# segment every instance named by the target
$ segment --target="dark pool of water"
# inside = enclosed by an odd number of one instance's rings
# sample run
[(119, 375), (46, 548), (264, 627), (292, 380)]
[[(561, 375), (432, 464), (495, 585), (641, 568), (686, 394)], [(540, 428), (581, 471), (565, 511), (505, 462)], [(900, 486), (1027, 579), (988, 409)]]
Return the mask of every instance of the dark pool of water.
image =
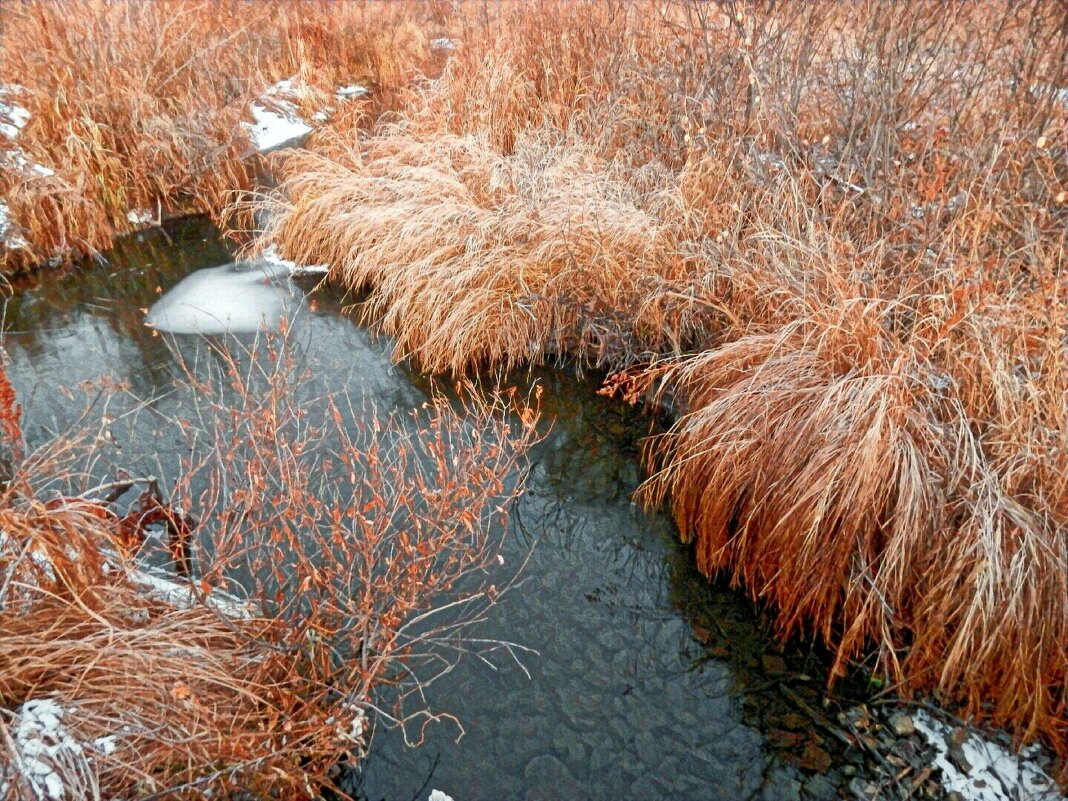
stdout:
[[(821, 656), (778, 649), (758, 611), (740, 595), (698, 576), (668, 517), (635, 509), (630, 496), (639, 481), (638, 446), (644, 423), (633, 411), (596, 395), (596, 383), (546, 369), (517, 379), (522, 387), (538, 381), (544, 389), (542, 408), (551, 433), (530, 454), (530, 475), (505, 555), (513, 566), (530, 554), (522, 584), (505, 597), (476, 636), (505, 639), (538, 651), (523, 655), (521, 665), (499, 653), (492, 666), (471, 657), (430, 688), (431, 708), (457, 716), (466, 734), (447, 722), (430, 727), (421, 748), (408, 749), (397, 732), (379, 731), (363, 769), (344, 778), (348, 788), (367, 798), (406, 801), (440, 789), (460, 801), (475, 799), (818, 799), (838, 797), (843, 756), (804, 710), (821, 706), (824, 665)], [(193, 218), (124, 242), (93, 270), (62, 276), (44, 273), (18, 287), (4, 318), (9, 375), (23, 401), (28, 439), (39, 442), (68, 425), (85, 405), (78, 384), (99, 386), (102, 378), (126, 384), (134, 394), (163, 410), (175, 376), (174, 352), (159, 334), (144, 326), (145, 309), (190, 272), (231, 262), (231, 254), (209, 224)], [(390, 363), (390, 343), (376, 340), (344, 314), (337, 296), (293, 289), (293, 338), (301, 360), (332, 386), (369, 398), (380, 412), (418, 406), (430, 391), (426, 380)], [(160, 438), (127, 426), (114, 446), (132, 460), (151, 454), (163, 460), (182, 444)], [(201, 340), (187, 336), (179, 348), (196, 350)]]

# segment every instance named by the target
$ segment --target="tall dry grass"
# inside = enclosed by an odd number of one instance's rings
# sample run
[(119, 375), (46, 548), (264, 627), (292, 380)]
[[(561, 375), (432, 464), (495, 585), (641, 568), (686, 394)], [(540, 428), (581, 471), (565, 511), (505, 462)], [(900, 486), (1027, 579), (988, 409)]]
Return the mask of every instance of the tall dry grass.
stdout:
[(278, 164), (285, 180), (268, 204), (274, 216), (264, 237), (298, 260), (329, 264), (335, 280), (369, 292), (365, 313), (398, 341), (398, 352), (433, 370), (466, 371), (489, 363), (510, 366), (564, 354), (627, 370), (609, 383), (637, 400), (653, 392), (681, 413), (671, 432), (651, 443), (645, 502), (667, 500), (706, 573), (726, 572), (776, 609), (782, 633), (817, 632), (837, 651), (834, 675), (865, 655), (904, 692), (935, 692), (977, 718), (1007, 726), (1021, 738), (1045, 737), (1064, 756), (1068, 751), (1068, 549), (1065, 226), (1068, 215), (1065, 48), (1068, 25), (1063, 5), (1036, 3), (675, 3), (503, 4), (459, 15), (462, 42), (440, 78), (408, 94), (394, 119), (369, 131), (350, 129)]
[(96, 255), (117, 236), (137, 228), (127, 215), (132, 210), (158, 218), (188, 212), (218, 213), (231, 191), (248, 188), (257, 168), (249, 135), (240, 123), (251, 120), (248, 106), (277, 80), (293, 78), (305, 116), (342, 105), (332, 96), (338, 87), (359, 82), (369, 86), (379, 107), (434, 58), (427, 44), (424, 15), (402, 14), (388, 4), (357, 2), (300, 2), (268, 3), (208, 0), (111, 3), (98, 0), (39, 0), (5, 5), (0, 35), (0, 84), (18, 86), (0, 100), (20, 106), (31, 114), (24, 128), (13, 137), (0, 136), (0, 189), (9, 219), (7, 247), (0, 243), (0, 271), (9, 272), (50, 261)]

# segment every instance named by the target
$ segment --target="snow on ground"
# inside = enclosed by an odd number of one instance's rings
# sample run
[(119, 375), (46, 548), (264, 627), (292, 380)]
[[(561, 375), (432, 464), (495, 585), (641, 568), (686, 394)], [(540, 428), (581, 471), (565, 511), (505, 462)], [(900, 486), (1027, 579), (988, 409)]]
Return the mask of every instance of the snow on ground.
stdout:
[(22, 149), (17, 147), (4, 152), (22, 173), (33, 173), (45, 177), (49, 177), (56, 174), (51, 168), (35, 162), (28, 158)]
[(459, 42), (453, 39), (442, 37), (444, 38), (436, 38), (430, 41), (430, 49), (451, 51), (456, 49), (460, 46)]
[(281, 114), (254, 103), (250, 109), (256, 123), (242, 123), (249, 132), (257, 151), (266, 152), (298, 140), (311, 132), (313, 128), (294, 114)]
[(261, 97), (261, 102), (253, 103), (250, 110), (256, 123), (242, 123), (250, 135), (257, 151), (266, 152), (286, 145), (302, 138), (312, 131), (313, 127), (298, 116), (296, 106), (290, 101), (297, 95), (297, 90), (291, 78), (278, 82), (267, 89)]
[(10, 219), (10, 210), (6, 203), (0, 200), (0, 245), (4, 246), (10, 249), (16, 249), (28, 247), (29, 243), (21, 236), (17, 233), (13, 224)]
[[(143, 588), (153, 597), (177, 607), (188, 607), (197, 603), (197, 598), (188, 582), (181, 582), (170, 578), (158, 570), (147, 568), (130, 569), (129, 576), (131, 581)], [(229, 617), (247, 619), (252, 615), (253, 605), (219, 590), (214, 590), (204, 598), (207, 604)]]
[(953, 729), (921, 710), (913, 717), (916, 728), (936, 751), (934, 765), (941, 771), (943, 785), (947, 791), (959, 793), (966, 801), (1066, 801), (1053, 780), (1029, 758), (1034, 754), (1026, 749), (1018, 756), (972, 732), (960, 743), (959, 750), (950, 755)]
[(452, 797), (442, 791), (433, 788), (428, 798), (428, 801), (455, 801)]
[[(31, 116), (29, 111), (16, 103), (0, 100), (0, 134), (12, 139), (16, 138), (21, 130), (27, 123)], [(0, 88), (0, 98), (4, 98), (19, 94), (25, 91), (23, 87), (13, 84), (2, 84)]]
[(364, 86), (357, 84), (350, 85), (341, 87), (336, 90), (336, 97), (343, 100), (348, 99), (352, 99), (369, 94), (369, 90)]
[(113, 735), (98, 738), (90, 742), (82, 742), (74, 737), (62, 721), (72, 713), (50, 697), (28, 700), (15, 710), (8, 730), (13, 734), (9, 743), (11, 762), (0, 767), (0, 796), (7, 797), (13, 788), (12, 783), (17, 781), (33, 794), (34, 799), (58, 801), (65, 798), (81, 796), (95, 772), (90, 765), (94, 755), (109, 755), (115, 750), (117, 737)]
[[(12, 102), (7, 102), (4, 98), (23, 93), (26, 89), (16, 84), (0, 84), (0, 135), (11, 140), (16, 139), (31, 117), (30, 111)], [(30, 159), (20, 147), (11, 147), (0, 152), (23, 174), (34, 174), (49, 177), (55, 174), (53, 170)], [(0, 241), (10, 247), (26, 246), (5, 242), (2, 232), (0, 232)]]

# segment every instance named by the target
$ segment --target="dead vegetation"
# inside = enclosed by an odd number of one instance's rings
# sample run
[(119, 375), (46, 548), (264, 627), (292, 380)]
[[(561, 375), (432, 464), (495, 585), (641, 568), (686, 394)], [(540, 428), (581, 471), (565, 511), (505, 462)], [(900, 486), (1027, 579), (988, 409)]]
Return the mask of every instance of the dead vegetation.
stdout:
[(293, 79), (306, 114), (339, 106), (332, 93), (341, 86), (361, 83), (372, 89), (377, 102), (383, 102), (433, 59), (422, 28), (390, 6), (355, 2), (308, 2), (273, 4), (208, 0), (111, 3), (100, 0), (41, 0), (5, 4), (0, 34), (0, 122), (10, 123), (0, 131), (0, 271), (8, 272), (100, 253), (118, 235), (134, 231), (141, 223), (135, 218), (158, 219), (189, 212), (219, 213), (232, 191), (248, 188), (257, 168), (252, 144), (242, 121), (250, 121), (249, 105), (277, 80)]
[[(120, 517), (107, 502), (112, 481), (80, 493), (41, 490), (84, 482), (83, 476), (47, 474), (47, 467), (73, 465), (72, 455), (95, 442), (95, 433), (29, 454), (15, 464), (0, 503), (0, 794), (18, 797), (203, 797), (209, 793), (310, 799), (330, 785), (339, 762), (360, 758), (373, 726), (400, 725), (414, 738), (439, 714), (421, 704), (420, 691), (464, 653), (464, 633), (508, 589), (496, 556), (509, 501), (520, 491), (518, 463), (534, 436), (535, 412), (526, 408), (520, 424), (503, 419), (511, 400), (471, 397), (461, 409), (439, 398), (413, 414), (376, 417), (373, 429), (362, 427), (343, 396), (308, 397), (283, 337), (263, 340), (254, 354), (220, 350), (207, 371), (191, 364), (188, 377), (198, 398), (184, 419), (167, 422), (190, 439), (190, 455), (167, 510), (176, 558), (167, 573), (138, 561), (147, 531), (127, 526), (140, 512)], [(322, 412), (310, 420), (307, 402)]]
[[(1068, 17), (1053, 0), (959, 3), (561, 2), (495, 4), (21, 4), (6, 18), (0, 46), (7, 79), (25, 84), (31, 118), (17, 140), (27, 156), (56, 175), (19, 168), (0, 173), (10, 216), (37, 262), (66, 247), (90, 254), (122, 229), (130, 204), (218, 209), (226, 190), (246, 185), (249, 171), (235, 127), (249, 101), (274, 79), (298, 75), (318, 92), (353, 78), (374, 84), (376, 121), (359, 108), (339, 116), (311, 150), (277, 160), (283, 184), (265, 203), (272, 215), (265, 237), (298, 262), (329, 264), (333, 279), (369, 293), (365, 313), (421, 366), (458, 372), (569, 357), (618, 372), (607, 386), (639, 401), (652, 394), (681, 412), (671, 432), (651, 442), (645, 502), (667, 500), (706, 573), (724, 571), (775, 608), (782, 633), (818, 633), (837, 651), (836, 674), (862, 657), (904, 692), (935, 693), (980, 720), (1009, 727), (1021, 740), (1042, 737), (1068, 755), (1068, 280), (1064, 262), (1068, 213)], [(458, 41), (447, 54), (429, 49), (430, 30)]]
[(695, 539), (702, 570), (727, 573), (776, 609), (782, 633), (817, 632), (837, 651), (836, 673), (864, 656), (904, 692), (930, 692), (1027, 740), (1039, 736), (1068, 754), (1068, 347), (1065, 242), (1068, 199), (1065, 8), (1038, 0), (1028, 3), (572, 3), (502, 4), (487, 14), (468, 5), (451, 24), (461, 40), (441, 79), (413, 89), (391, 117), (369, 130), (339, 127), (312, 152), (283, 157), (266, 238), (296, 261), (329, 264), (334, 279), (369, 292), (365, 313), (398, 341), (398, 352), (431, 369), (464, 372), (488, 364), (514, 365), (566, 356), (623, 371), (609, 382), (636, 401), (653, 393), (682, 412), (671, 432), (651, 443), (645, 502), (669, 501), (684, 537)]

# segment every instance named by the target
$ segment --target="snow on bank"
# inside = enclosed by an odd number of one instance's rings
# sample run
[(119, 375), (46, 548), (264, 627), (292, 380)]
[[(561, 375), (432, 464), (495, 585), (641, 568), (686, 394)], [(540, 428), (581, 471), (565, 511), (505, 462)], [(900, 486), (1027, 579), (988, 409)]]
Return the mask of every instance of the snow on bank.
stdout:
[(257, 151), (266, 152), (298, 140), (310, 133), (314, 128), (294, 114), (282, 114), (254, 103), (250, 109), (256, 123), (242, 123), (250, 135)]
[(1068, 801), (1059, 791), (1054, 781), (1030, 759), (1034, 752), (1025, 749), (1018, 756), (972, 732), (957, 746), (953, 745), (953, 729), (921, 710), (914, 717), (915, 727), (935, 750), (934, 765), (941, 771), (943, 785), (947, 791), (959, 793), (966, 801)]
[(282, 258), (279, 253), (276, 246), (272, 244), (258, 258), (269, 268), (269, 272), (273, 274), (286, 273), (291, 277), (324, 276), (329, 272), (329, 267), (325, 265), (300, 265), (295, 262)]
[(428, 798), (428, 801), (455, 801), (452, 797), (441, 791), (433, 788)]
[(344, 86), (337, 89), (335, 94), (338, 99), (344, 100), (358, 98), (369, 94), (369, 90), (365, 87), (357, 84)]
[(15, 227), (10, 218), (10, 210), (6, 203), (0, 200), (0, 245), (10, 249), (17, 249), (29, 247), (29, 243), (21, 236), (16, 232)]
[(314, 128), (298, 116), (296, 105), (291, 101), (297, 96), (297, 90), (291, 78), (275, 83), (264, 92), (259, 101), (252, 104), (250, 110), (255, 123), (241, 123), (249, 133), (257, 152), (267, 152), (299, 140), (311, 132)]
[(431, 49), (436, 50), (452, 51), (458, 49), (460, 43), (453, 39), (443, 37), (441, 38), (436, 38), (430, 41), (430, 45)]
[(50, 697), (26, 701), (14, 711), (9, 730), (13, 735), (9, 741), (11, 761), (0, 768), (0, 797), (6, 797), (21, 790), (29, 790), (34, 799), (58, 801), (67, 797), (78, 797), (82, 790), (90, 788), (92, 778), (96, 773), (91, 764), (94, 757), (109, 755), (115, 751), (117, 736), (111, 735), (84, 742), (74, 737), (63, 722), (70, 712)]
[[(15, 103), (0, 99), (0, 134), (10, 139), (15, 139), (28, 122), (31, 116), (30, 111)], [(5, 98), (14, 95), (22, 94), (25, 90), (22, 86), (15, 84), (1, 84), (0, 89), (0, 98)]]
[(126, 217), (129, 222), (134, 225), (152, 225), (156, 224), (155, 214), (151, 211), (146, 209), (133, 209), (127, 212)]

